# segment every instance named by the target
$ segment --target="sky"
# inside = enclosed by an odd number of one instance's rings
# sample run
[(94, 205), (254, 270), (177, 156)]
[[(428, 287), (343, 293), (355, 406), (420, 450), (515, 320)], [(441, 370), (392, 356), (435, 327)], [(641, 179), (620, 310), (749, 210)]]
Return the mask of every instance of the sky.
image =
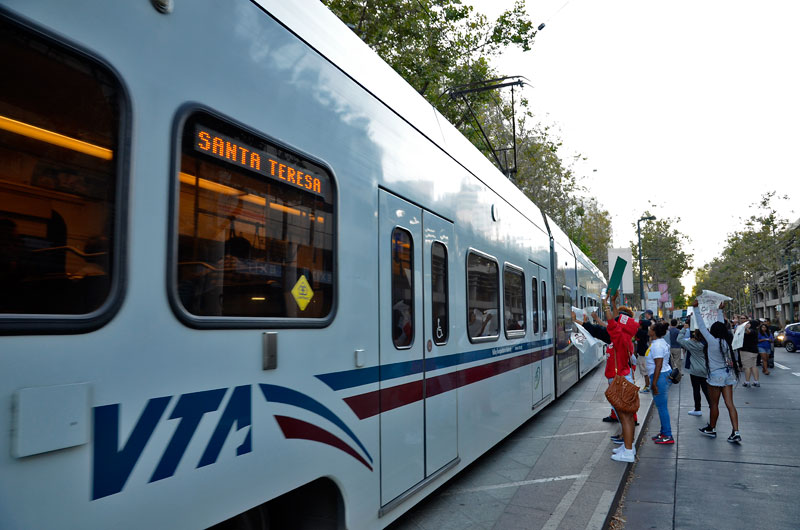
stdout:
[[(562, 160), (578, 153), (587, 158), (573, 166), (585, 187), (612, 216), (613, 246), (624, 247), (636, 238), (635, 222), (646, 209), (661, 219), (670, 219), (674, 227), (692, 239), (684, 249), (694, 257), (693, 266), (700, 267), (722, 252), (727, 235), (742, 226), (741, 220), (757, 212), (753, 207), (764, 192), (771, 191), (795, 196), (792, 200), (775, 202), (779, 214), (790, 221), (798, 219), (800, 183), (800, 40), (800, 2), (793, 0), (728, 1), (708, 0), (649, 2), (626, 0), (527, 0), (527, 10), (535, 26), (544, 21), (546, 27), (538, 33), (531, 51), (510, 50), (494, 63), (501, 75), (524, 75), (532, 86), (524, 91), (536, 116), (545, 124), (555, 125), (563, 143)], [(477, 10), (491, 17), (513, 5), (513, 0), (470, 0)], [(681, 280), (688, 291), (694, 283), (694, 270)]]

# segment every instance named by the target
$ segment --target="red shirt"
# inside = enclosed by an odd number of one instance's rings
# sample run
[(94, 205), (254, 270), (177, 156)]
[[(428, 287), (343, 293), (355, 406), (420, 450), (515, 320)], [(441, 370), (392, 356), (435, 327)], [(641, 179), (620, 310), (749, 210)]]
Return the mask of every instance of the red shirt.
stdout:
[[(629, 359), (633, 351), (632, 339), (639, 328), (639, 323), (634, 319), (624, 314), (619, 314), (619, 321), (613, 320), (608, 322), (607, 330), (611, 338), (612, 342), (607, 349), (607, 362), (605, 372), (606, 378), (613, 378), (617, 373), (622, 376), (630, 374)], [(615, 372), (614, 365), (614, 359), (616, 359), (617, 367), (617, 372)]]

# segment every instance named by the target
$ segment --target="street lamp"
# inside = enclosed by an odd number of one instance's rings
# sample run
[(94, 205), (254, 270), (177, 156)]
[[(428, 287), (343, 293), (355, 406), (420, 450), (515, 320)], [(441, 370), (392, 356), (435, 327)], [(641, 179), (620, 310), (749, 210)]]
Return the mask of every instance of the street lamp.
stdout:
[(641, 234), (641, 229), (640, 225), (641, 221), (655, 220), (657, 218), (654, 216), (647, 216), (649, 217), (644, 217), (637, 220), (638, 248), (639, 246), (639, 261), (640, 283), (641, 309), (644, 310), (645, 308), (645, 298), (643, 288), (643, 280), (642, 257)]
[(791, 269), (793, 264), (794, 258), (794, 253), (791, 254), (787, 253), (783, 253), (783, 262), (787, 265), (788, 281), (789, 303), (789, 322), (794, 322), (795, 320), (794, 314), (793, 297), (792, 271)]

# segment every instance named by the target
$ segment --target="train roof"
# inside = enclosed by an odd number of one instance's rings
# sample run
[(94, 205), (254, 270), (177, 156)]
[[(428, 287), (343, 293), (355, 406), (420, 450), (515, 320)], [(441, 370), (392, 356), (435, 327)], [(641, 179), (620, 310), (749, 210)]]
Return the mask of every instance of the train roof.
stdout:
[(369, 92), (494, 191), (532, 222), (546, 232), (540, 209), (510, 181), (443, 116), (407, 82), (318, 0), (297, 0), (290, 2), (282, 0), (254, 0), (276, 19)]

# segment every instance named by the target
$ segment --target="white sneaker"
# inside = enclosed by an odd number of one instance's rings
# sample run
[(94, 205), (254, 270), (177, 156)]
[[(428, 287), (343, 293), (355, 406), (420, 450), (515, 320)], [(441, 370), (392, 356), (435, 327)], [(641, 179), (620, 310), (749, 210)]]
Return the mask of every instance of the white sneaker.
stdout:
[(690, 415), (697, 416), (702, 416), (702, 412), (700, 411), (691, 410), (687, 413)]
[(623, 448), (623, 450), (618, 453), (612, 454), (611, 459), (616, 461), (625, 462), (635, 462), (635, 454), (633, 449), (629, 450)]
[[(625, 449), (624, 445), (620, 445), (613, 450), (613, 454), (618, 454), (624, 450), (626, 450)], [(634, 446), (631, 450), (634, 455), (636, 454), (636, 449)]]

